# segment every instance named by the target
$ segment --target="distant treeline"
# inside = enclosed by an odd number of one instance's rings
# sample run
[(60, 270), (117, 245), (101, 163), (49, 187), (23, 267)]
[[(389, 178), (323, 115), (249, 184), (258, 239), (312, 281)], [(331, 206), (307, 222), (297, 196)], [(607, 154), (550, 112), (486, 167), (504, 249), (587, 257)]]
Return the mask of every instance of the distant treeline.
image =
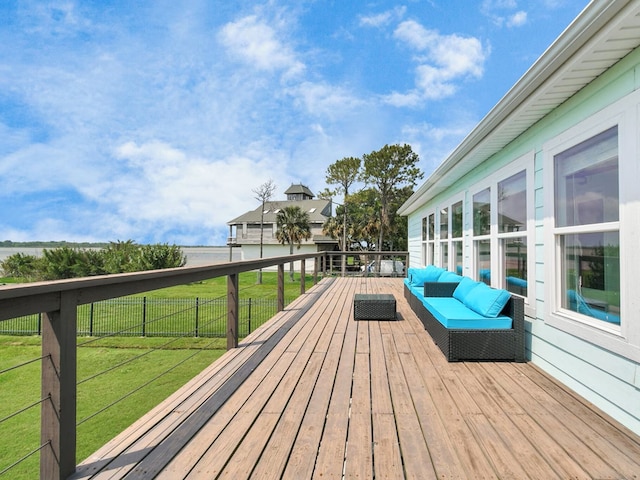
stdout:
[(9, 248), (56, 248), (60, 247), (83, 248), (104, 248), (108, 246), (110, 242), (78, 242), (56, 241), (40, 241), (20, 242), (16, 242), (9, 240), (0, 241), (0, 247)]

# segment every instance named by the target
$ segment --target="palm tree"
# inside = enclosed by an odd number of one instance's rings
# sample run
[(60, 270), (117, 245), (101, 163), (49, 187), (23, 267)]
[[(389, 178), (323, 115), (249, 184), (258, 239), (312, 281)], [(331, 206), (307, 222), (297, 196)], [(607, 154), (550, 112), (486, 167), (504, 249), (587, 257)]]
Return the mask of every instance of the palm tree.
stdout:
[[(311, 238), (311, 233), (309, 223), (309, 215), (298, 206), (287, 206), (279, 211), (276, 218), (277, 226), (276, 237), (281, 244), (289, 243), (290, 249), (290, 254), (293, 255), (293, 247), (296, 243), (299, 250), (302, 241)], [(294, 270), (293, 261), (290, 264), (290, 280), (294, 281)]]

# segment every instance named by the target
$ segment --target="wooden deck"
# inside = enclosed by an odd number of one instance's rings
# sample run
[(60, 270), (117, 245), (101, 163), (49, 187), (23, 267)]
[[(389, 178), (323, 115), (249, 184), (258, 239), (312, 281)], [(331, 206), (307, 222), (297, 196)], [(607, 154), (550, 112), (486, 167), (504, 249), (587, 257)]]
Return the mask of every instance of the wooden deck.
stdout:
[[(340, 278), (321, 281), (237, 348), (229, 352), (167, 400), (81, 464), (73, 478), (181, 479), (246, 478), (361, 478), (444, 478), (568, 479), (573, 478), (640, 478), (640, 438), (633, 434), (543, 373), (531, 363), (447, 363), (403, 298), (401, 279)], [(354, 321), (352, 296), (356, 293), (394, 293), (398, 305), (399, 321)]]

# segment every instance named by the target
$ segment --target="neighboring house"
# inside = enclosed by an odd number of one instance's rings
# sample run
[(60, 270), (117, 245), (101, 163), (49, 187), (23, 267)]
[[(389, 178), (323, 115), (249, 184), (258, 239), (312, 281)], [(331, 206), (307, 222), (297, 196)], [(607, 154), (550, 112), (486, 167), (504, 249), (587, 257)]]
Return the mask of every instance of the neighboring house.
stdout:
[(592, 1), (587, 7), (399, 210), (408, 217), (411, 266), (436, 264), (523, 296), (526, 302), (528, 359), (640, 435), (640, 227), (640, 66), (640, 1), (623, 0)]
[(261, 218), (263, 223), (263, 258), (276, 256), (289, 255), (289, 244), (282, 245), (276, 237), (277, 225), (277, 214), (282, 208), (290, 206), (298, 206), (308, 214), (310, 228), (312, 236), (308, 241), (303, 241), (299, 250), (294, 248), (294, 253), (310, 253), (320, 251), (334, 250), (338, 242), (324, 235), (322, 231), (323, 224), (332, 214), (332, 200), (314, 199), (314, 195), (306, 186), (298, 184), (289, 187), (285, 192), (287, 200), (265, 202), (264, 211), (261, 204), (254, 210), (246, 213), (228, 222), (230, 232), (228, 243), (229, 247), (240, 247), (242, 260), (260, 259), (260, 244)]

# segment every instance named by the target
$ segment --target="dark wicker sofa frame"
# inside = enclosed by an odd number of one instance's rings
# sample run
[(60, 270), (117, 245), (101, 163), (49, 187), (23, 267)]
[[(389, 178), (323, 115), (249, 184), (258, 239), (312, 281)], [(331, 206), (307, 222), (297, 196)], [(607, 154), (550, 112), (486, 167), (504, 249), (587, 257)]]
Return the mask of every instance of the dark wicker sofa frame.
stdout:
[[(421, 300), (411, 293), (406, 284), (404, 294), (410, 305), (434, 341), (443, 352), (448, 361), (508, 361), (525, 362), (524, 300), (520, 297), (512, 295), (500, 314), (512, 318), (514, 326), (510, 329), (491, 329), (479, 330), (449, 329), (443, 325), (426, 309)], [(426, 282), (425, 287), (425, 297), (451, 297), (458, 283), (450, 283)]]

